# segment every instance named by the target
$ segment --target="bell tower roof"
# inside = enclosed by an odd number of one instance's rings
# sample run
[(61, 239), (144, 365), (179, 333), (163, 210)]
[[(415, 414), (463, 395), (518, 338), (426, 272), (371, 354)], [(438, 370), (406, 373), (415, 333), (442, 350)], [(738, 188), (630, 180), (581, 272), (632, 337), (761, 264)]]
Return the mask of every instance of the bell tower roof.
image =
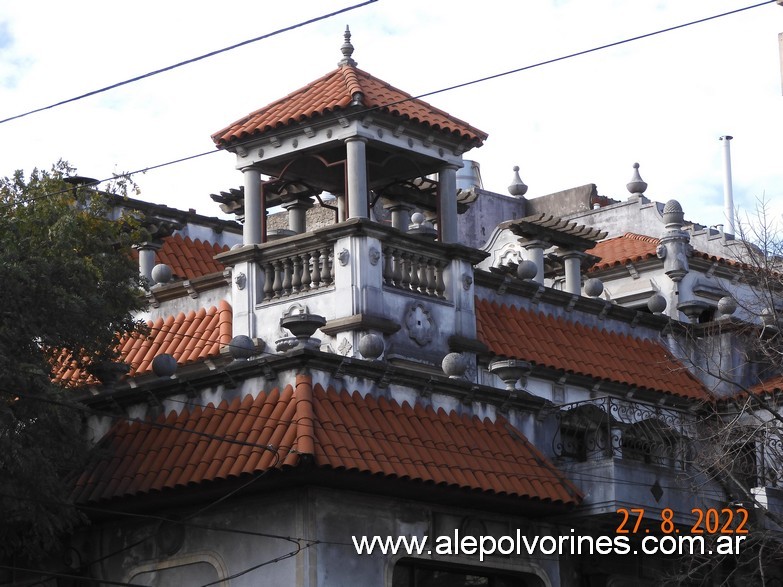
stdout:
[(350, 31), (346, 29), (344, 42), (341, 48), (342, 57), (337, 68), (316, 80), (278, 100), (236, 121), (211, 136), (218, 148), (229, 148), (238, 142), (261, 137), (268, 133), (319, 121), (325, 117), (347, 115), (351, 113), (379, 115), (387, 115), (403, 123), (418, 127), (424, 132), (446, 135), (444, 139), (463, 144), (464, 150), (480, 146), (487, 137), (486, 133), (451, 115), (385, 82), (358, 68), (353, 56), (354, 48), (350, 40)]

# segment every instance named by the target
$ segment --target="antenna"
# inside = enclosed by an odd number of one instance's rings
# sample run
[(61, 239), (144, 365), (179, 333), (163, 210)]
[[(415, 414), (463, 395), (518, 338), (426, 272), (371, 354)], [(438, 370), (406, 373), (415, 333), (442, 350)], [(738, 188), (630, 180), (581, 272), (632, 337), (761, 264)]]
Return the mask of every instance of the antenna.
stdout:
[(723, 141), (724, 151), (724, 207), (728, 228), (728, 233), (735, 236), (734, 208), (731, 165), (730, 142), (734, 137), (728, 135), (720, 136), (720, 140)]

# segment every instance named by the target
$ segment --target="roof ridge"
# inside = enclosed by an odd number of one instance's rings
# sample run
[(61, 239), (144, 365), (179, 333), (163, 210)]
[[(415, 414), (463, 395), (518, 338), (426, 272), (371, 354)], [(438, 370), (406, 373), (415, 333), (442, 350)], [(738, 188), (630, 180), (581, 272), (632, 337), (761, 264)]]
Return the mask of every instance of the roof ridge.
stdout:
[[(660, 238), (633, 232), (626, 232), (622, 236), (614, 238), (625, 238), (635, 240), (639, 240), (652, 243), (660, 243)], [(609, 240), (614, 240), (612, 239), (606, 239)]]
[(295, 398), (296, 404), (294, 425), (297, 427), (296, 438), (296, 451), (301, 456), (306, 455), (311, 458), (315, 456), (315, 415), (313, 401), (312, 379), (309, 375), (299, 374), (296, 376), (295, 393)]

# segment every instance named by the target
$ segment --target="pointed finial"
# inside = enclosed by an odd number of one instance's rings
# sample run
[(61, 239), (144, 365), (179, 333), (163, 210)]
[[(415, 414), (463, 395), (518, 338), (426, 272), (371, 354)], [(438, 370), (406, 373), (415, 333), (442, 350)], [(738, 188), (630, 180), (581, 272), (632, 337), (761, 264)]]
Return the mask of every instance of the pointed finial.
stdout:
[(642, 195), (648, 186), (648, 184), (642, 180), (639, 171), (640, 166), (638, 162), (633, 164), (634, 171), (633, 176), (630, 182), (626, 184), (628, 191), (632, 194), (637, 194)]
[(351, 66), (357, 66), (357, 62), (351, 58), (354, 50), (353, 44), (352, 46), (351, 41), (351, 35), (350, 30), (347, 24), (344, 35), (344, 42), (341, 47), (341, 51), (343, 55), (343, 57), (338, 64), (340, 66), (346, 65)]
[(524, 183), (520, 177), (519, 172), (519, 166), (513, 166), (514, 176), (511, 185), (507, 187), (510, 194), (516, 197), (522, 197), (528, 191), (528, 186)]

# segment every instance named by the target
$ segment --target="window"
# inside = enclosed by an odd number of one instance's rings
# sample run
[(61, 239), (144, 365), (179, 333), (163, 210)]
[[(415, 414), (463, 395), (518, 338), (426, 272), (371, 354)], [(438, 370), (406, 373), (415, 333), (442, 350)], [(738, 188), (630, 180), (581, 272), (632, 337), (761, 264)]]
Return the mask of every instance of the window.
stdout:
[(559, 456), (568, 457), (584, 463), (589, 458), (600, 458), (604, 456), (611, 450), (610, 441), (610, 417), (601, 407), (591, 404), (584, 404), (561, 413), (560, 417), (559, 438), (555, 447), (555, 451)]
[(624, 459), (635, 460), (650, 464), (669, 466), (674, 466), (678, 460), (678, 453), (683, 443), (678, 433), (656, 418), (649, 418), (628, 426), (623, 433), (622, 440), (622, 455)]

